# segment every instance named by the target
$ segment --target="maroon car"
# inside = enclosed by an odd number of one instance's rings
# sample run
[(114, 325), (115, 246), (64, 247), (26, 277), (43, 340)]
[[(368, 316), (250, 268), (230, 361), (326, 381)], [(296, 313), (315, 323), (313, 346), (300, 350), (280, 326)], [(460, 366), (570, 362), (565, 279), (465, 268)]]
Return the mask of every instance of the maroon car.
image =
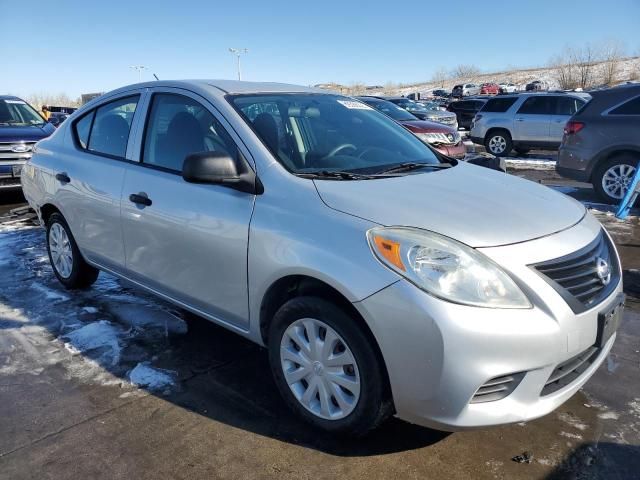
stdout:
[(480, 88), (480, 94), (483, 95), (498, 95), (500, 91), (500, 88), (498, 84), (494, 83), (483, 83)]
[(460, 159), (466, 155), (466, 148), (462, 141), (459, 133), (451, 127), (438, 123), (419, 119), (407, 111), (386, 100), (374, 97), (362, 96), (357, 99), (381, 112), (385, 114), (404, 126), (422, 140), (443, 154), (447, 156)]

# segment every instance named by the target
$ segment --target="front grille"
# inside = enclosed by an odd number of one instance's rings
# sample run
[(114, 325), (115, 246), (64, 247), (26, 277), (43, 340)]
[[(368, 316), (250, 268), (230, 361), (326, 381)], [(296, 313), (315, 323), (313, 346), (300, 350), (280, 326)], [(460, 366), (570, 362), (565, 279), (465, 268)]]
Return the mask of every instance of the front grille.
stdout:
[[(617, 255), (606, 234), (601, 231), (597, 238), (590, 244), (575, 253), (549, 261), (536, 264), (531, 266), (545, 278), (549, 283), (565, 300), (575, 313), (580, 313), (598, 304), (613, 292), (620, 280)], [(603, 261), (608, 265), (610, 275), (608, 283), (605, 276), (601, 278), (606, 272)]]
[(561, 389), (575, 380), (591, 366), (598, 356), (601, 350), (595, 346), (593, 346), (576, 356), (562, 363), (555, 368), (546, 383), (541, 392), (541, 396), (549, 395)]
[[(32, 157), (32, 149), (36, 142), (0, 142), (0, 162), (4, 161), (27, 160)], [(19, 151), (18, 152), (13, 151), (14, 147), (18, 147)], [(26, 150), (24, 151), (20, 151), (21, 150)]]
[(482, 403), (500, 400), (511, 394), (520, 383), (525, 373), (521, 372), (522, 373), (517, 373), (493, 378), (485, 383), (479, 388), (471, 399), (470, 403)]

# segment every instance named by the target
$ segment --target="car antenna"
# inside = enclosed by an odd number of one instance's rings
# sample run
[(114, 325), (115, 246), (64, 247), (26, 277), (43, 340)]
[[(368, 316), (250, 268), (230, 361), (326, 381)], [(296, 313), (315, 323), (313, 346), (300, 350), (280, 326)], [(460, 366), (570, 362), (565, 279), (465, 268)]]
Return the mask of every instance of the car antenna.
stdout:
[(158, 80), (159, 82), (159, 78), (158, 77), (154, 72), (153, 75), (157, 82)]

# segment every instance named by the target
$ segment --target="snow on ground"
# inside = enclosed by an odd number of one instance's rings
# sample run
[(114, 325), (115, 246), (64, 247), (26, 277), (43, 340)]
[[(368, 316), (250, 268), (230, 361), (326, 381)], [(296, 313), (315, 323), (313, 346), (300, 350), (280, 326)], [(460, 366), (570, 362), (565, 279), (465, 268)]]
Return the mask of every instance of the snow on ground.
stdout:
[(520, 169), (524, 169), (551, 170), (555, 170), (556, 165), (556, 161), (542, 158), (520, 158), (504, 157), (507, 168)]
[(0, 375), (38, 375), (48, 368), (63, 367), (68, 377), (86, 383), (108, 385), (119, 385), (132, 391), (139, 387), (151, 390), (160, 389), (164, 393), (176, 386), (174, 372), (163, 370), (153, 363), (171, 350), (171, 339), (187, 333), (187, 325), (175, 308), (155, 298), (131, 289), (112, 276), (102, 273), (91, 289), (71, 292), (64, 290), (53, 274), (46, 251), (44, 230), (25, 222), (14, 222), (9, 224), (0, 224), (0, 335)]

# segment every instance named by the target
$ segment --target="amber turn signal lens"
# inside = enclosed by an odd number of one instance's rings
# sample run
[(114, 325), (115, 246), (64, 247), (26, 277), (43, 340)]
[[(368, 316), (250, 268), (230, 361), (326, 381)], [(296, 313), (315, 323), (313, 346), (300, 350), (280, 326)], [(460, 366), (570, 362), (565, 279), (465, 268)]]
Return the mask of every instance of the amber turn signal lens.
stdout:
[(402, 262), (400, 254), (400, 243), (395, 241), (390, 240), (380, 236), (374, 236), (374, 242), (378, 253), (393, 265), (403, 271), (407, 271)]

